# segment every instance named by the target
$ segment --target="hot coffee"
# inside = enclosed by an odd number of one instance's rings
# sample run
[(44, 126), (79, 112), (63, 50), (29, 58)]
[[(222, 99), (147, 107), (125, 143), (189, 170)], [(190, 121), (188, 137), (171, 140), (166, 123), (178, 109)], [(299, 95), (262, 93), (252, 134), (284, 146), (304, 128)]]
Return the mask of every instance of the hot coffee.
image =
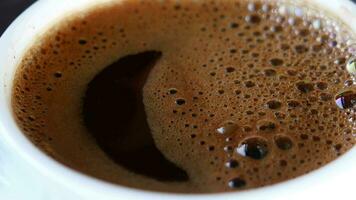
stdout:
[(339, 109), (335, 103), (335, 97), (340, 100), (339, 90), (346, 88), (348, 97), (352, 98), (354, 83), (345, 67), (352, 54), (350, 45), (356, 38), (345, 25), (337, 19), (312, 7), (303, 8), (291, 2), (249, 1), (226, 0), (222, 1), (124, 0), (104, 3), (82, 12), (67, 16), (39, 37), (23, 57), (15, 78), (13, 93), (13, 109), (19, 125), (27, 136), (40, 148), (55, 159), (72, 168), (98, 178), (131, 187), (172, 192), (203, 193), (233, 191), (269, 185), (303, 175), (332, 161), (355, 145), (355, 108)]

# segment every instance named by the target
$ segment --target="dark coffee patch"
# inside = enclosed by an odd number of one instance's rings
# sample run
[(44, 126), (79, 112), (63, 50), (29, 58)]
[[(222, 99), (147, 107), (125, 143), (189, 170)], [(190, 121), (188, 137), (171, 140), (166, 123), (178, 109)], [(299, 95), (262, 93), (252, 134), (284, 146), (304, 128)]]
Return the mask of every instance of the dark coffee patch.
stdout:
[[(95, 139), (98, 144), (108, 156), (120, 165), (135, 173), (141, 174), (162, 181), (184, 181), (188, 180), (188, 176), (185, 171), (181, 169), (166, 159), (162, 153), (156, 147), (146, 120), (146, 116), (142, 99), (142, 88), (151, 69), (161, 56), (161, 53), (156, 51), (150, 51), (138, 54), (126, 56), (106, 68), (95, 77), (89, 84), (83, 102), (83, 115), (84, 123), (89, 132)], [(185, 101), (178, 99), (176, 104), (183, 105)]]
[(309, 82), (301, 81), (296, 83), (296, 87), (300, 92), (304, 93), (308, 93), (314, 90), (314, 84)]
[(280, 66), (284, 63), (282, 59), (278, 58), (272, 58), (270, 61), (271, 65), (276, 66)]

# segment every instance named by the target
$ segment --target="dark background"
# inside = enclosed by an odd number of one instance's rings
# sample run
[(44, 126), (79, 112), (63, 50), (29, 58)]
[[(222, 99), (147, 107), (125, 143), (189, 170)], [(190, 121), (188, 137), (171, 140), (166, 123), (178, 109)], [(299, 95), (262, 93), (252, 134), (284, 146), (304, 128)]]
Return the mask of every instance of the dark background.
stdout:
[[(0, 0), (0, 35), (3, 33), (8, 26), (23, 10), (34, 2), (36, 1), (34, 0)], [(356, 0), (351, 0), (354, 2), (356, 2)]]
[(23, 10), (34, 2), (36, 1), (34, 0), (0, 0), (0, 35), (2, 34), (9, 25)]

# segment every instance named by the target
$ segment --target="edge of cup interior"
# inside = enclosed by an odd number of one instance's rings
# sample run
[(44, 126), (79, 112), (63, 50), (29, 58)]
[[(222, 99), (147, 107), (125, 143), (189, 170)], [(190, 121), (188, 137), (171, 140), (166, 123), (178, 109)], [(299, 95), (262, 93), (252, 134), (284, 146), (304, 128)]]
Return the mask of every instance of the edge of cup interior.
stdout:
[[(26, 138), (18, 127), (12, 115), (11, 102), (12, 79), (19, 60), (33, 40), (28, 40), (28, 38), (36, 38), (49, 27), (57, 22), (65, 16), (79, 10), (83, 10), (100, 3), (109, 3), (113, 0), (77, 0), (73, 1), (69, 0), (54, 1), (50, 0), (40, 0), (35, 3), (19, 16), (10, 26), (0, 38), (0, 109), (2, 112), (0, 114), (0, 140), (5, 144), (9, 146), (13, 152), (43, 176), (69, 188), (74, 188), (87, 194), (97, 195), (98, 192), (105, 197), (110, 198), (115, 198), (124, 196), (128, 199), (138, 198), (153, 199), (164, 198), (179, 199), (183, 198), (188, 199), (202, 198), (207, 199), (228, 199), (237, 197), (241, 199), (278, 199), (286, 195), (294, 199), (300, 198), (304, 195), (311, 197), (316, 194), (320, 199), (324, 195), (340, 197), (340, 192), (348, 192), (352, 195), (353, 184), (356, 179), (356, 146), (342, 156), (334, 161), (319, 169), (302, 176), (280, 183), (264, 187), (238, 192), (211, 194), (179, 194), (148, 191), (130, 188), (123, 186), (111, 184), (83, 174), (69, 168), (52, 159), (39, 150)], [(334, 13), (352, 29), (356, 35), (356, 5), (348, 0), (316, 0), (312, 1), (308, 0), (299, 0), (305, 4), (313, 2), (316, 6), (321, 7), (330, 13)], [(331, 192), (338, 187), (342, 187), (335, 192)]]

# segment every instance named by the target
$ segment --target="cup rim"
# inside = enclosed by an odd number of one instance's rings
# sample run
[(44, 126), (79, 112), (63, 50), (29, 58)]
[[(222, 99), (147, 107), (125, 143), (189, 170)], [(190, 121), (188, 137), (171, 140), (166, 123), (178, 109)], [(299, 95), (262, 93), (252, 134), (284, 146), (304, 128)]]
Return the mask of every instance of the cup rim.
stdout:
[[(326, 194), (340, 198), (340, 195), (330, 193), (324, 188), (335, 188), (331, 181), (323, 182), (319, 186), (314, 184), (319, 182), (326, 176), (335, 182), (350, 180), (349, 194), (352, 196), (351, 179), (356, 180), (356, 148), (354, 147), (346, 153), (330, 163), (320, 168), (302, 176), (268, 186), (248, 190), (233, 192), (209, 194), (195, 194), (173, 193), (143, 190), (110, 183), (98, 179), (81, 173), (66, 166), (49, 157), (35, 146), (22, 132), (18, 127), (13, 117), (9, 98), (5, 95), (1, 95), (0, 100), (0, 108), (3, 112), (0, 115), (0, 138), (13, 149), (16, 154), (22, 158), (44, 176), (56, 181), (62, 185), (66, 185), (70, 188), (79, 188), (84, 191), (94, 194), (99, 191), (103, 194), (103, 198), (117, 198), (124, 195), (127, 199), (139, 198), (152, 199), (162, 199), (166, 198), (175, 199), (193, 199), (197, 198), (212, 199), (240, 198), (243, 199), (278, 199), (286, 195), (295, 195), (290, 199), (298, 198), (302, 195), (299, 191), (309, 191), (311, 186), (315, 192), (320, 191), (320, 195)], [(15, 67), (18, 65), (15, 60), (8, 66), (8, 49), (12, 45), (11, 41), (16, 40), (12, 34), (19, 31), (24, 31), (25, 26), (22, 22), (34, 15), (34, 13), (47, 12), (42, 8), (48, 8), (53, 9), (59, 5), (72, 5), (72, 8), (86, 7), (80, 9), (86, 9), (94, 5), (93, 1), (79, 0), (70, 3), (70, 0), (56, 1), (40, 1), (33, 4), (12, 23), (0, 38), (0, 66)], [(333, 4), (338, 5), (342, 4), (352, 8), (352, 10), (356, 10), (356, 5), (347, 0), (330, 0)], [(5, 80), (1, 79), (0, 94), (5, 94), (11, 84), (7, 84)], [(34, 37), (41, 30), (45, 30), (44, 26), (30, 33), (29, 37)], [(313, 0), (319, 5), (323, 4), (323, 0)], [(108, 2), (113, 0), (99, 0), (95, 3)], [(53, 25), (53, 22), (46, 22), (46, 26)], [(352, 22), (348, 22), (342, 19), (346, 24), (352, 24)], [(2, 72), (4, 67), (0, 67), (0, 75)], [(53, 15), (64, 16), (55, 12)], [(356, 14), (352, 14), (356, 20)], [(306, 2), (308, 0), (299, 0)], [(356, 29), (356, 25), (352, 27)], [(275, 194), (277, 190), (279, 194)], [(17, 36), (20, 34), (13, 34)]]

